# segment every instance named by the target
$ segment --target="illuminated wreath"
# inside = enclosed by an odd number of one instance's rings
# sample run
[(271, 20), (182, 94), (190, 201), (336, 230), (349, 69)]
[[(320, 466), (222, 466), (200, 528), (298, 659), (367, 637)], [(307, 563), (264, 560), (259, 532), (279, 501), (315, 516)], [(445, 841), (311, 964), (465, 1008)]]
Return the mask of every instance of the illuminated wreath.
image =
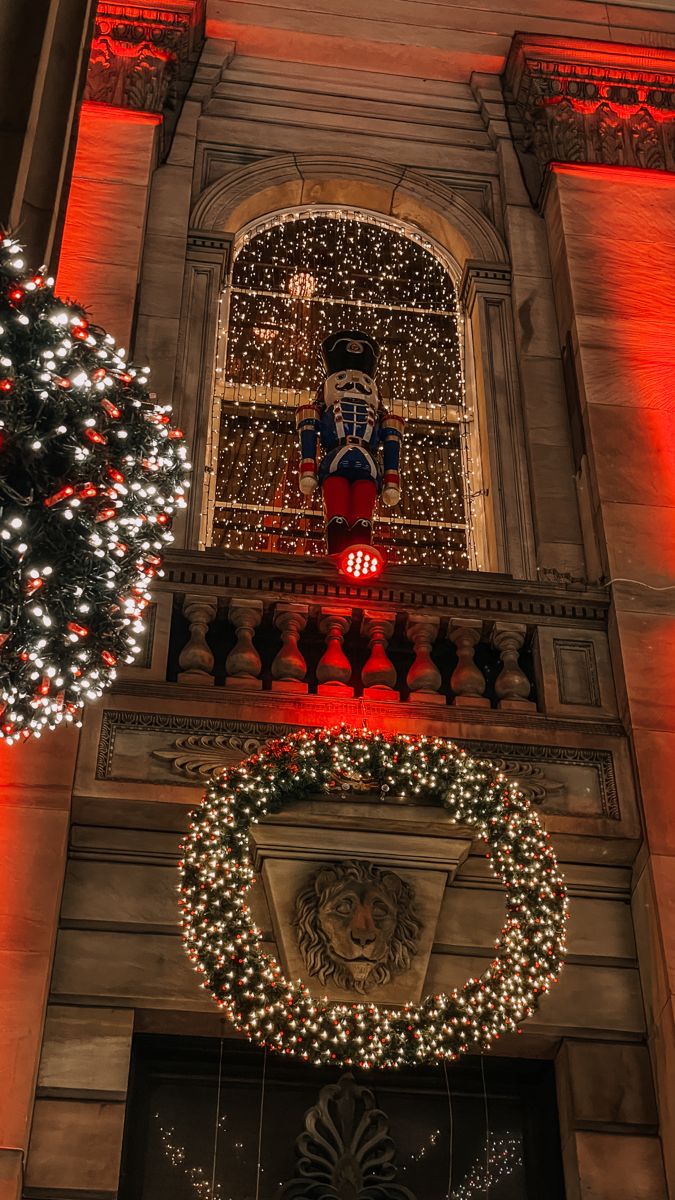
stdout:
[(185, 505), (188, 466), (182, 431), (171, 426), (169, 406), (159, 404), (147, 389), (148, 371), (129, 364), (110, 336), (90, 322), (82, 308), (55, 297), (52, 277), (28, 270), (18, 241), (0, 232), (0, 742), (10, 744), (80, 718), (84, 701), (98, 698), (115, 678), (117, 665), (133, 662), (152, 579), (159, 574), (176, 510)]
[[(455, 1058), (470, 1049), (485, 1051), (504, 1031), (513, 1030), (536, 1009), (539, 997), (555, 983), (563, 960), (567, 904), (566, 889), (547, 835), (523, 794), (488, 762), (478, 762), (450, 743), (434, 738), (343, 730), (301, 733), (270, 743), (260, 752), (227, 772), (211, 787), (195, 814), (181, 851), (181, 903), (186, 950), (219, 1004), (237, 1028), (261, 1045), (319, 1064), (395, 1066)], [(469, 826), (487, 843), (493, 869), (506, 888), (506, 921), (496, 945), (496, 954), (484, 974), (449, 994), (429, 995), (418, 1005), (384, 1009), (370, 1003), (347, 1004), (314, 997), (303, 983), (285, 979), (278, 963), (260, 948), (261, 933), (252, 922), (247, 896), (254, 879), (249, 849), (249, 826), (289, 802), (340, 788), (345, 779), (366, 782), (371, 790), (411, 795), (445, 809), (452, 821)]]

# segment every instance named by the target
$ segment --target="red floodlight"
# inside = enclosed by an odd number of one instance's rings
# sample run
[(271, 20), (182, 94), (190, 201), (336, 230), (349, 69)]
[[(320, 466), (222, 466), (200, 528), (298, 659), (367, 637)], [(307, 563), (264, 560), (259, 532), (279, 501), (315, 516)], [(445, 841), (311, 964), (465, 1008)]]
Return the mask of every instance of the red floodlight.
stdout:
[(355, 580), (365, 580), (377, 577), (385, 567), (385, 559), (383, 553), (375, 547), (367, 545), (353, 545), (343, 550), (337, 561), (338, 572)]

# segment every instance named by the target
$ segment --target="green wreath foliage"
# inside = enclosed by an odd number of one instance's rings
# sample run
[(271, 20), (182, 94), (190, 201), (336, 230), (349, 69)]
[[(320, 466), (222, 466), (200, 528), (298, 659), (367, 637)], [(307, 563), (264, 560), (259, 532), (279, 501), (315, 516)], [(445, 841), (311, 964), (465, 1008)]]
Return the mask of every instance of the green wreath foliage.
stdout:
[[(469, 1050), (486, 1051), (503, 1032), (516, 1030), (556, 981), (564, 958), (567, 894), (548, 836), (531, 806), (513, 782), (508, 782), (489, 762), (473, 760), (465, 751), (442, 739), (346, 729), (303, 732), (269, 743), (262, 751), (227, 772), (209, 789), (193, 818), (182, 848), (180, 901), (185, 946), (204, 983), (236, 1027), (259, 1044), (313, 1063), (386, 1067), (454, 1059)], [(261, 949), (261, 934), (252, 921), (248, 896), (254, 877), (249, 846), (250, 825), (291, 802), (322, 793), (334, 794), (337, 780), (366, 779), (373, 790), (406, 795), (443, 809), (451, 822), (470, 827), (487, 845), (491, 866), (505, 888), (506, 918), (493, 957), (484, 973), (449, 993), (429, 995), (419, 1003), (396, 1008), (365, 1002), (348, 1004), (314, 996), (303, 982), (286, 980), (277, 961)]]

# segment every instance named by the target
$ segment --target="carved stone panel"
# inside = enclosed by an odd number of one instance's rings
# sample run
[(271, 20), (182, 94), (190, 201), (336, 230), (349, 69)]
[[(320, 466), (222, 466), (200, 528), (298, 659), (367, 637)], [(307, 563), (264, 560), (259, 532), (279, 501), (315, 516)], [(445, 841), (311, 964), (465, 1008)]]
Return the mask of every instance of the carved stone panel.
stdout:
[(569, 640), (562, 638), (553, 638), (553, 647), (560, 701), (564, 705), (580, 705), (600, 707), (601, 703), (597, 665), (593, 641), (587, 640)]
[[(194, 788), (218, 776), (225, 768), (256, 752), (267, 740), (291, 733), (297, 728), (288, 724), (117, 709), (104, 709), (96, 757), (95, 779), (102, 783), (170, 784)], [(621, 817), (616, 779), (615, 756), (611, 749), (561, 744), (548, 745), (457, 739), (472, 755), (491, 759), (509, 778), (517, 779), (526, 796), (545, 813), (576, 817), (604, 817), (618, 821)], [(570, 703), (573, 676), (566, 683), (566, 705), (560, 698), (554, 676), (554, 694), (547, 699), (561, 714), (572, 715), (577, 707)], [(349, 786), (352, 800), (356, 802), (359, 793), (352, 780), (336, 781), (341, 791)], [(386, 803), (397, 804), (397, 797), (386, 796)], [(594, 716), (599, 712), (595, 706), (589, 706)], [(552, 659), (553, 643), (546, 650)], [(564, 628), (559, 635), (566, 641)]]
[(148, 607), (144, 615), (144, 629), (139, 638), (141, 649), (133, 664), (120, 666), (120, 679), (138, 679), (164, 681), (166, 677), (166, 666), (170, 634), (173, 603), (173, 598), (166, 594), (158, 594)]
[(463, 743), (473, 755), (489, 758), (508, 778), (517, 780), (526, 797), (545, 813), (586, 817), (606, 817), (612, 820), (621, 820), (621, 814), (613, 759), (613, 755), (607, 750), (567, 746), (540, 746), (509, 743), (477, 742)]
[(321, 866), (312, 873), (296, 896), (294, 926), (299, 949), (308, 973), (320, 982), (360, 995), (367, 995), (409, 970), (417, 952), (421, 930), (415, 904), (416, 890), (397, 873), (360, 860), (344, 860)]
[(538, 693), (543, 703), (545, 714), (550, 717), (585, 716), (598, 719), (617, 716), (617, 707), (613, 675), (607, 638), (603, 631), (588, 631), (583, 637), (572, 627), (539, 626), (536, 632), (534, 654)]
[(294, 732), (296, 727), (285, 724), (220, 719), (208, 717), (192, 717), (180, 714), (106, 709), (103, 714), (96, 764), (96, 780), (133, 781), (185, 783), (193, 786), (216, 776), (224, 769), (255, 753), (265, 741)]
[[(394, 870), (368, 863), (370, 834), (360, 833), (358, 851), (364, 879), (371, 875), (370, 888), (355, 881), (352, 860), (336, 860), (330, 864), (298, 859), (266, 858), (262, 872), (280, 959), (288, 978), (301, 978), (314, 994), (351, 1002), (361, 997), (381, 1003), (400, 1004), (421, 999), (448, 874), (442, 870), (428, 871), (414, 867), (415, 851), (410, 854), (410, 867)], [(405, 836), (395, 837), (401, 857)], [(344, 831), (354, 852), (354, 832)], [(382, 905), (382, 913), (373, 920), (373, 910)]]

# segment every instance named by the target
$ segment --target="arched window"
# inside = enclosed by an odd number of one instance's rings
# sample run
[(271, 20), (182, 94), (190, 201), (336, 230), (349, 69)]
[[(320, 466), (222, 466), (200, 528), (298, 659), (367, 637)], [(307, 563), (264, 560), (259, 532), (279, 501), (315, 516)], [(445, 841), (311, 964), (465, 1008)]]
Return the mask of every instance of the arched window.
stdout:
[(399, 507), (376, 511), (375, 540), (386, 548), (390, 561), (468, 570), (476, 565), (471, 532), (467, 412), (462, 369), (461, 322), (451, 265), (432, 241), (408, 225), (358, 211), (313, 208), (274, 216), (245, 231), (235, 246), (230, 276), (223, 297), (214, 412), (208, 459), (203, 542), (216, 547), (295, 554), (323, 554), (323, 527), (320, 496), (305, 501), (298, 489), (295, 407), (315, 394), (322, 377), (320, 346), (327, 334), (341, 328), (358, 329), (374, 337), (383, 349), (376, 378), (386, 407), (406, 418), (402, 464), (403, 494)]

